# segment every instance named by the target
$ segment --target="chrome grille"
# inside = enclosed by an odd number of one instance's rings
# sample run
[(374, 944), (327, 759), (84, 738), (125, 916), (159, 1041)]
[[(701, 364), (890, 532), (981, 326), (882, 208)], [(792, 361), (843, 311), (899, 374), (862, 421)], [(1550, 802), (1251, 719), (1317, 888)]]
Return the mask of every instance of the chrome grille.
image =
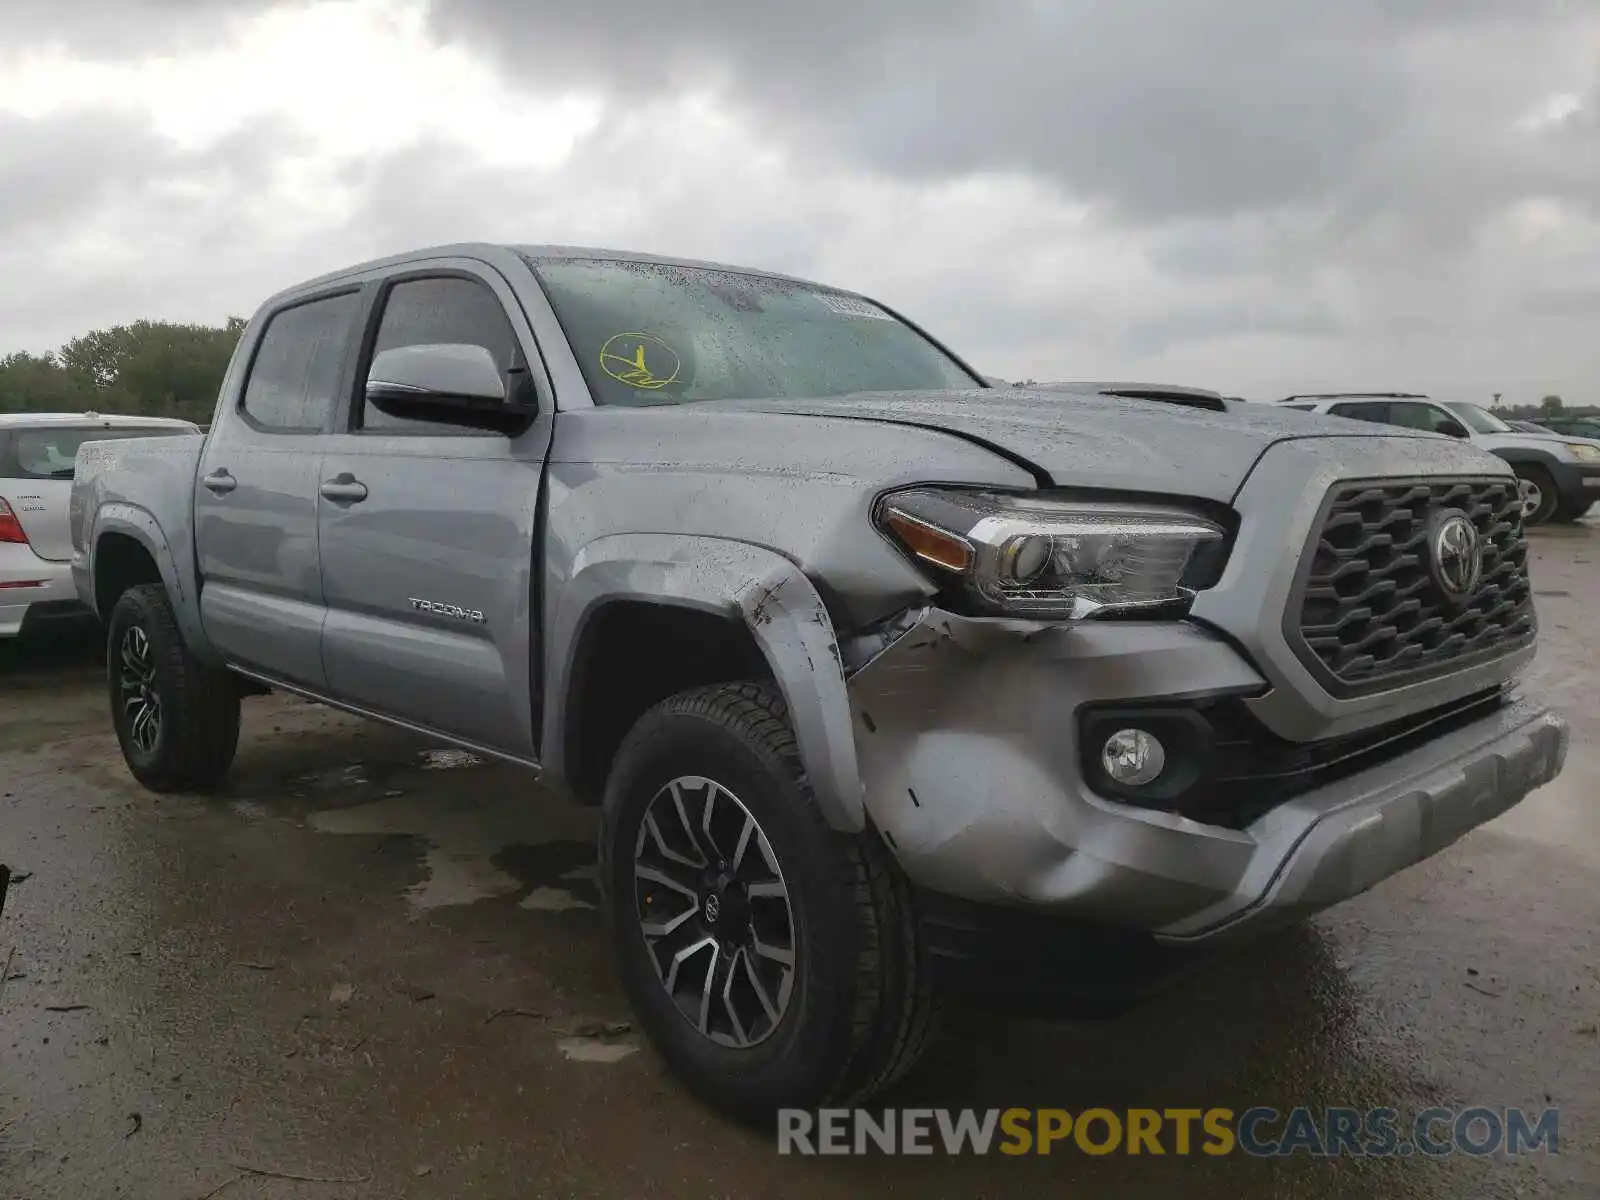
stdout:
[[(1331, 491), (1301, 567), (1295, 600), (1290, 603), (1286, 632), (1298, 655), (1334, 695), (1346, 695), (1386, 688), (1459, 669), (1525, 645), (1534, 637), (1535, 625), (1519, 490), (1515, 479), (1377, 481), (1340, 484)], [(1481, 579), (1469, 596), (1453, 601), (1436, 582), (1430, 569), (1429, 522), (1440, 510), (1460, 510), (1477, 529), (1483, 554)]]

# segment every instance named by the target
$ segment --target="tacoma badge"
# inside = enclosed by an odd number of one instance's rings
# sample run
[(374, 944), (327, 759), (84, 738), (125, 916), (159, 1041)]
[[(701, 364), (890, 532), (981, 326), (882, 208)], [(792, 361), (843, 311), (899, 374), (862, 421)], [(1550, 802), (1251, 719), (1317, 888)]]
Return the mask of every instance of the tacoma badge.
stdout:
[(416, 610), (478, 624), (486, 624), (486, 616), (479, 610), (467, 609), (455, 604), (420, 599), (412, 597), (408, 602)]

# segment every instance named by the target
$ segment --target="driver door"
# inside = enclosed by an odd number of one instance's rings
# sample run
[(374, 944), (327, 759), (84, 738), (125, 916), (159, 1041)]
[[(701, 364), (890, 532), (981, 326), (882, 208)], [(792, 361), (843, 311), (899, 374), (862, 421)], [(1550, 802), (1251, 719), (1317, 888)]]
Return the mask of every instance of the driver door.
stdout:
[(539, 362), (531, 331), (504, 279), (482, 263), (444, 259), (437, 268), (390, 277), (378, 289), (343, 428), (330, 437), (322, 464), (318, 519), (326, 618), (322, 649), (329, 695), (335, 700), (523, 760), (536, 759), (529, 665), (538, 651), (539, 616), (534, 601), (539, 545), (536, 512), (552, 424), (547, 404), (529, 430), (516, 437), (448, 424), (391, 417), (366, 403), (365, 386), (375, 355), (414, 346), (483, 347), (504, 374), (517, 360)]

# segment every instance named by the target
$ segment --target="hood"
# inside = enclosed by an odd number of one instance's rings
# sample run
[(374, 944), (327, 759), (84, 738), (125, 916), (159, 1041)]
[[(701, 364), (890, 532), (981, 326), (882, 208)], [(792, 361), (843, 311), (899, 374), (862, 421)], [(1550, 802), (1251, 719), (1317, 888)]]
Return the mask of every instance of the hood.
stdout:
[(944, 432), (987, 447), (1030, 469), (1042, 485), (1180, 494), (1228, 503), (1265, 450), (1279, 441), (1323, 437), (1410, 437), (1436, 441), (1435, 435), (1240, 402), (1226, 402), (1225, 411), (1216, 412), (1161, 401), (1016, 389), (973, 390), (858, 394), (807, 400), (714, 401), (680, 406), (689, 409), (740, 410), (907, 425)]
[(1553, 432), (1538, 434), (1520, 431), (1476, 435), (1474, 439), (1479, 445), (1491, 450), (1512, 449), (1539, 449), (1549, 451), (1562, 444), (1574, 445), (1585, 445), (1600, 449), (1600, 439), (1575, 435), (1571, 436), (1561, 435)]

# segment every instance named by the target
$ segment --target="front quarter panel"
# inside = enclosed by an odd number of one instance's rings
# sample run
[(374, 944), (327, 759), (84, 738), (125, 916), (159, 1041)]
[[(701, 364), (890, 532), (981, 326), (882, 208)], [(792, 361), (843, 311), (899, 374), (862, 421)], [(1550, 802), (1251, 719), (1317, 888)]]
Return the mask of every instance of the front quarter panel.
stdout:
[[(586, 622), (606, 602), (623, 599), (687, 607), (739, 619), (750, 631), (767, 660), (786, 701), (802, 759), (820, 807), (834, 828), (858, 833), (865, 826), (861, 783), (857, 767), (849, 704), (832, 621), (815, 588), (792, 562), (762, 547), (714, 538), (632, 533), (602, 538), (585, 546), (574, 561), (547, 644), (547, 667), (551, 696), (567, 697), (574, 667), (573, 656)], [(560, 703), (548, 706), (543, 742), (548, 770), (563, 777), (566, 712)]]

